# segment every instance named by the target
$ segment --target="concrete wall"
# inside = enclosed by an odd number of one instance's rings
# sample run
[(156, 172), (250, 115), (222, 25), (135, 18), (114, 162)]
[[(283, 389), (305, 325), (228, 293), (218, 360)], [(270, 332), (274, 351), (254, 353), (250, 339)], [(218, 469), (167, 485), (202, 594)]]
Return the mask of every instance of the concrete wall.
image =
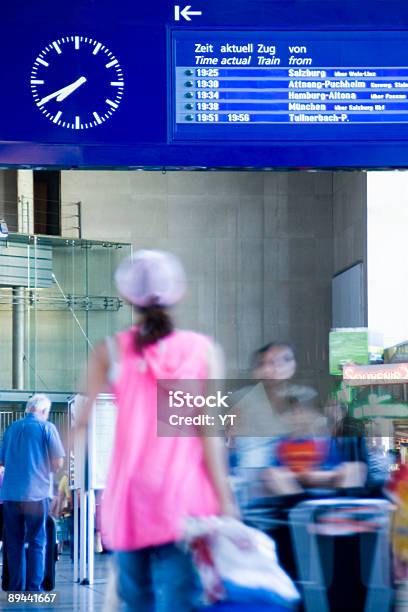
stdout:
[(334, 265), (334, 273), (344, 270), (358, 261), (363, 261), (366, 267), (367, 261), (367, 174), (363, 172), (334, 172), (333, 177), (333, 211)]
[[(177, 311), (179, 325), (196, 329), (214, 336), (224, 346), (230, 375), (245, 376), (248, 371), (250, 353), (266, 342), (277, 338), (291, 340), (297, 348), (301, 378), (325, 391), (329, 382), (327, 374), (327, 342), (331, 316), (330, 281), (333, 274), (359, 261), (367, 262), (367, 174), (346, 172), (327, 173), (279, 172), (262, 173), (204, 172), (96, 172), (63, 171), (61, 178), (61, 198), (63, 202), (83, 201), (83, 234), (84, 238), (130, 242), (136, 247), (159, 247), (178, 253), (186, 266), (189, 282), (189, 295)], [(0, 216), (7, 210), (10, 228), (14, 229), (12, 219), (16, 219), (16, 171), (1, 171), (0, 176)], [(46, 343), (49, 334), (51, 343), (55, 332), (45, 321), (41, 327), (42, 341)], [(9, 344), (9, 325), (2, 325), (3, 344)], [(69, 218), (67, 228), (75, 223)], [(49, 371), (44, 362), (42, 370)], [(63, 235), (71, 235), (66, 228)]]
[(363, 262), (365, 295), (365, 313), (367, 325), (367, 204), (367, 173), (361, 172), (334, 172), (333, 177), (333, 274), (338, 273), (358, 262)]
[(17, 170), (0, 170), (0, 219), (4, 218), (8, 225), (10, 231), (17, 231)]
[(333, 263), (332, 234), (332, 173), (272, 173), (265, 174), (264, 229), (264, 339), (286, 338), (294, 343), (298, 353), (300, 377), (306, 382), (310, 382), (321, 390), (323, 397), (327, 391), (328, 381), (328, 337), (331, 311), (330, 284)]
[(154, 247), (171, 250), (181, 257), (186, 267), (189, 280), (189, 296), (178, 310), (179, 325), (193, 328), (215, 336), (225, 349), (230, 375), (243, 375), (247, 374), (251, 352), (266, 342), (276, 338), (292, 340), (298, 348), (301, 376), (316, 385), (327, 384), (327, 348), (330, 314), (330, 280), (333, 268), (332, 245), (332, 173), (290, 173), (176, 172), (164, 174), (157, 172), (90, 172), (70, 171), (61, 173), (61, 196), (63, 201), (81, 200), (83, 204), (83, 236), (88, 238), (131, 242), (135, 248)]

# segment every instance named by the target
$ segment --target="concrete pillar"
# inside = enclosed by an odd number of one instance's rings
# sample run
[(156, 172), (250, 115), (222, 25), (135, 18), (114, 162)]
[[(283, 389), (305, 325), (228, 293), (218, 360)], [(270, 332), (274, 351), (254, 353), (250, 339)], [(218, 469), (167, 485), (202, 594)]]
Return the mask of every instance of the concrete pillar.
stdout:
[(25, 323), (24, 319), (25, 315), (24, 294), (24, 287), (13, 287), (12, 292), (13, 297), (12, 306), (12, 383), (13, 389), (24, 389), (24, 335)]
[[(25, 322), (25, 305), (24, 300), (25, 292), (24, 287), (13, 287), (12, 326), (12, 384), (14, 389), (24, 389), (25, 382), (24, 377)], [(17, 230), (19, 233), (34, 234), (34, 190), (33, 171), (29, 170), (17, 170)]]
[(34, 234), (34, 191), (33, 170), (17, 170), (17, 184), (18, 206), (18, 232), (21, 233)]

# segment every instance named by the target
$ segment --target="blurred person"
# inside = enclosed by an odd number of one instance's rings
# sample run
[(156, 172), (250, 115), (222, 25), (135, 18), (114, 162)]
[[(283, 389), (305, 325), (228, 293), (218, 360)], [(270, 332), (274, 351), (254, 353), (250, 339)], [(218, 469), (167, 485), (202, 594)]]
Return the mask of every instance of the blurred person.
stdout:
[(96, 490), (95, 493), (95, 539), (94, 537), (95, 543), (95, 553), (102, 553), (104, 550), (102, 534), (101, 521), (101, 508), (103, 497), (103, 490)]
[(316, 489), (331, 493), (331, 489), (341, 486), (342, 474), (339, 455), (331, 442), (327, 427), (316, 409), (309, 406), (305, 406), (300, 402), (289, 406), (284, 417), (288, 427), (288, 433), (277, 440), (276, 445), (275, 456), (272, 460), (272, 466), (266, 469), (263, 476), (266, 483), (266, 487), (273, 493), (285, 495), (286, 491), (284, 487), (289, 487), (288, 494)]
[(292, 346), (285, 342), (274, 342), (257, 351), (254, 356), (253, 377), (257, 383), (252, 387), (244, 390), (236, 405), (231, 407), (231, 412), (238, 411), (237, 427), (234, 427), (239, 499), (241, 503), (243, 515), (251, 524), (267, 531), (275, 539), (280, 563), (294, 580), (298, 577), (288, 520), (290, 509), (305, 499), (320, 497), (332, 497), (346, 483), (348, 469), (330, 434), (328, 419), (317, 408), (317, 393), (313, 388), (292, 382), (296, 372), (296, 360)]
[(58, 484), (57, 509), (57, 516), (61, 517), (70, 515), (72, 512), (72, 498), (71, 491), (69, 487), (69, 482), (68, 473), (64, 472), (62, 475)]
[(118, 411), (115, 439), (108, 482), (102, 507), (102, 519), (104, 538), (109, 549), (117, 552), (118, 590), (128, 610), (188, 611), (193, 609), (195, 577), (190, 557), (176, 543), (182, 536), (183, 522), (186, 517), (219, 514), (236, 515), (236, 509), (228, 483), (222, 443), (217, 437), (195, 436), (183, 437), (174, 435), (163, 437), (157, 436), (157, 381), (162, 380), (203, 380), (222, 377), (222, 360), (218, 349), (209, 338), (195, 332), (176, 330), (168, 309), (181, 299), (185, 290), (184, 272), (178, 259), (170, 254), (158, 251), (139, 251), (121, 263), (115, 276), (118, 291), (139, 312), (139, 324), (100, 344), (90, 362), (88, 398), (82, 416), (78, 416), (78, 426), (83, 426), (87, 422), (97, 394), (109, 388), (115, 394)]
[(57, 519), (59, 515), (59, 474), (53, 474), (52, 481), (52, 489), (49, 506), (49, 515)]
[(378, 443), (374, 443), (368, 446), (368, 485), (373, 495), (382, 496), (384, 486), (389, 476), (391, 464), (390, 456), (385, 451), (384, 447)]
[[(331, 490), (337, 484), (339, 460), (331, 454), (330, 441), (326, 429), (326, 421), (316, 409), (317, 392), (310, 387), (292, 382), (296, 372), (296, 361), (293, 347), (287, 342), (273, 342), (255, 352), (253, 360), (253, 376), (255, 383), (252, 387), (244, 389), (235, 397), (231, 412), (237, 414), (237, 424), (233, 429), (233, 442), (236, 459), (237, 492), (244, 518), (254, 526), (264, 529), (276, 542), (280, 563), (293, 579), (297, 579), (297, 571), (291, 543), (291, 536), (288, 524), (288, 513), (291, 507), (306, 498), (310, 490)], [(260, 510), (262, 518), (259, 524), (253, 518)]]
[(389, 464), (389, 477), (391, 472), (397, 470), (401, 462), (401, 459), (400, 454), (398, 449), (392, 448), (388, 449), (388, 450), (386, 454), (387, 456), (387, 460)]
[(71, 491), (69, 485), (69, 477), (67, 471), (62, 471), (57, 486), (56, 502), (55, 503), (53, 516), (57, 519), (57, 523), (58, 544), (60, 555), (63, 551), (64, 545), (68, 541), (71, 550), (72, 549), (71, 559), (73, 559), (73, 504)]
[[(40, 591), (44, 576), (46, 537), (46, 525), (53, 482), (52, 474), (62, 467), (65, 452), (56, 427), (48, 421), (51, 404), (50, 398), (43, 394), (37, 394), (28, 399), (25, 417), (9, 426), (5, 432), (0, 455), (0, 462), (5, 468), (1, 497), (3, 501), (4, 521), (4, 530), (6, 539), (9, 580), (8, 591)], [(25, 567), (24, 543), (28, 543), (26, 575), (22, 575)]]
[(348, 406), (339, 404), (334, 400), (328, 402), (325, 408), (332, 437), (332, 443), (337, 450), (344, 469), (344, 476), (342, 485), (343, 489), (352, 490), (361, 489), (360, 494), (368, 495), (369, 491), (367, 485), (370, 469), (369, 453), (364, 432), (364, 423), (360, 420), (348, 415)]
[(256, 501), (258, 497), (296, 495), (315, 488), (319, 491), (342, 488), (365, 481), (366, 469), (357, 467), (357, 457), (351, 459), (345, 444), (334, 444), (332, 440), (333, 422), (338, 423), (344, 411), (327, 410), (327, 418), (317, 409), (317, 392), (311, 387), (294, 383), (293, 378), (296, 372), (296, 361), (293, 347), (287, 342), (272, 342), (256, 352), (253, 361), (253, 378), (259, 382), (252, 391), (245, 389), (238, 403), (238, 427), (234, 427), (236, 463), (243, 477), (254, 481), (254, 486), (245, 485), (249, 492), (249, 502)]
[[(312, 388), (294, 383), (292, 379), (296, 371), (296, 361), (293, 347), (288, 342), (272, 342), (255, 352), (253, 359), (253, 379), (257, 382), (253, 387), (244, 389), (235, 396), (232, 411), (237, 414), (237, 420), (232, 432), (237, 471), (245, 478), (254, 478), (259, 485), (260, 480), (267, 481), (270, 474), (269, 468), (275, 467), (277, 448), (283, 438), (291, 434), (290, 415), (300, 414), (292, 411), (301, 405), (303, 414), (310, 411), (306, 420), (317, 421), (321, 418), (313, 409), (317, 394)], [(288, 486), (287, 494), (302, 490), (291, 476), (280, 470), (283, 488)], [(253, 494), (257, 497), (261, 493), (256, 486)], [(284, 494), (282, 489), (275, 494)], [(286, 476), (290, 477), (285, 485)]]

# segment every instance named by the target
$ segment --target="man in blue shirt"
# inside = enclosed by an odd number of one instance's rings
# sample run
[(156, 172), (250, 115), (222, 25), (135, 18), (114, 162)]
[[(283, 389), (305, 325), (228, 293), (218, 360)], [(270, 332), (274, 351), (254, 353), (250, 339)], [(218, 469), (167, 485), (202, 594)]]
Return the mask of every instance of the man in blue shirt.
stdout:
[[(57, 428), (47, 420), (52, 403), (46, 395), (38, 394), (30, 398), (27, 404), (25, 418), (15, 422), (5, 432), (0, 455), (0, 463), (5, 466), (3, 485), (0, 496), (3, 501), (4, 525), (7, 547), (7, 557), (9, 569), (9, 591), (40, 591), (44, 576), (46, 533), (46, 525), (52, 480), (51, 472), (56, 471), (62, 466), (65, 453)], [(24, 545), (28, 542), (27, 565), (25, 575)]]

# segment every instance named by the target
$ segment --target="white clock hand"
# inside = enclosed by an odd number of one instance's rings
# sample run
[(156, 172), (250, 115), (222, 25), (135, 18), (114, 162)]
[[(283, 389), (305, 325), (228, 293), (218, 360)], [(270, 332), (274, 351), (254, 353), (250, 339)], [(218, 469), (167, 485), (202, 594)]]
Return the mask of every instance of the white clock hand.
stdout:
[(76, 90), (79, 87), (87, 81), (86, 77), (82, 76), (74, 82), (46, 96), (37, 103), (39, 107), (44, 104), (50, 100), (54, 98), (59, 102), (63, 100)]
[(87, 81), (87, 79), (83, 76), (82, 75), (79, 79), (70, 85), (64, 88), (64, 91), (61, 91), (56, 100), (57, 101), (59, 102), (63, 100), (76, 90), (79, 87)]

